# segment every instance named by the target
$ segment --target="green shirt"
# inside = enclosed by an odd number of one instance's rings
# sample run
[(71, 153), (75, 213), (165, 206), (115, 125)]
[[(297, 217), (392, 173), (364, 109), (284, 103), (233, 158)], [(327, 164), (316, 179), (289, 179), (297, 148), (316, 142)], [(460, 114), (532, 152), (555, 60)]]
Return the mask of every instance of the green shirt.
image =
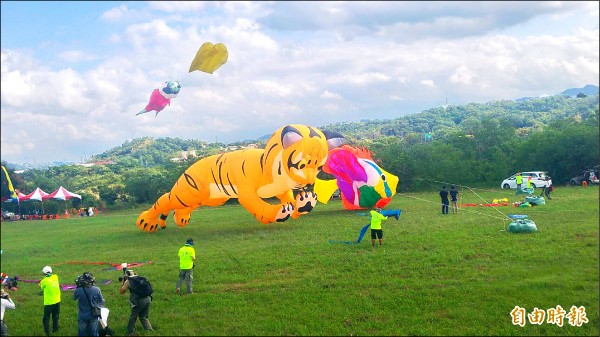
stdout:
[(188, 245), (185, 245), (179, 249), (178, 255), (180, 260), (180, 269), (192, 269), (194, 263), (193, 259), (195, 259), (195, 252), (194, 248)]
[(58, 276), (53, 274), (45, 277), (40, 281), (40, 287), (43, 291), (44, 299), (44, 305), (50, 305), (55, 304), (61, 301), (61, 291)]
[(381, 224), (382, 220), (386, 220), (388, 218), (386, 217), (380, 213), (374, 210), (372, 210), (370, 211), (371, 219), (371, 224), (370, 222), (371, 229), (382, 229)]
[(521, 175), (517, 175), (515, 178), (516, 180), (516, 184), (522, 184), (522, 177)]

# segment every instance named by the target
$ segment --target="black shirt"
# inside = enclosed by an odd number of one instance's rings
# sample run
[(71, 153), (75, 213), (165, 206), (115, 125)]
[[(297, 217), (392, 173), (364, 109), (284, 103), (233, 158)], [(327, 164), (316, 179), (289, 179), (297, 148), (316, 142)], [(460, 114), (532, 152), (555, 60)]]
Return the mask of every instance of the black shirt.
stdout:
[(442, 189), (439, 194), (440, 194), (442, 201), (443, 202), (447, 203), (449, 200), (448, 201), (448, 196), (449, 194), (447, 190), (443, 189)]

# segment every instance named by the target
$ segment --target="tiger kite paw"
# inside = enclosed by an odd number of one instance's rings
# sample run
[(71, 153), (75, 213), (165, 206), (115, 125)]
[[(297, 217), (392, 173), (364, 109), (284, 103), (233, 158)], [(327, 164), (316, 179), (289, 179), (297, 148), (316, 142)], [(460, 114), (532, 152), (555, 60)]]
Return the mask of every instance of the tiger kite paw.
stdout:
[(191, 217), (191, 211), (186, 209), (179, 209), (174, 211), (174, 220), (177, 226), (181, 227), (185, 227), (189, 222)]
[(152, 232), (156, 231), (159, 225), (158, 224), (158, 220), (156, 217), (153, 219), (149, 218), (148, 211), (145, 211), (137, 218), (136, 225), (139, 229), (148, 232)]
[(316, 204), (317, 199), (317, 195), (312, 191), (302, 191), (296, 195), (296, 209), (293, 215), (294, 218), (298, 218), (300, 215), (304, 215), (310, 213), (313, 209)]
[(276, 215), (275, 221), (278, 222), (284, 222), (289, 219), (292, 214), (294, 211), (294, 206), (290, 203), (286, 203), (284, 204), (280, 204), (281, 208)]

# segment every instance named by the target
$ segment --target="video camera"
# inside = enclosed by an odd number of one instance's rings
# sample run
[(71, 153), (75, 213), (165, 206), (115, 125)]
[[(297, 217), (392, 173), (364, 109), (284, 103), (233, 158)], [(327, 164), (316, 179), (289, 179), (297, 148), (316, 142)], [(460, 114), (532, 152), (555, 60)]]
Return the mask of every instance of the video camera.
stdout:
[(5, 275), (2, 279), (2, 286), (7, 288), (9, 290), (18, 290), (18, 281), (21, 279), (17, 276), (15, 276), (11, 278)]
[(126, 281), (128, 277), (127, 274), (127, 265), (129, 265), (125, 262), (126, 263), (122, 263), (121, 265), (123, 273), (123, 275), (119, 277), (118, 278), (119, 282), (124, 282), (125, 279)]
[(95, 279), (91, 273), (89, 272), (84, 272), (83, 274), (78, 276), (75, 280), (76, 286), (79, 287), (87, 287), (91, 286), (95, 284)]

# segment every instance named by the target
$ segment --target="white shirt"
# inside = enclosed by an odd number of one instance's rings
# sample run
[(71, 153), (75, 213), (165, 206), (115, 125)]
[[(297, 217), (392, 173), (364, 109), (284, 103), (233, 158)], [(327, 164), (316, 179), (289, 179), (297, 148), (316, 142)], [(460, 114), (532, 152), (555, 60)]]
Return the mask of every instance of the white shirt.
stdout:
[(1, 301), (1, 310), (0, 317), (2, 321), (4, 318), (4, 314), (6, 309), (15, 309), (15, 305), (11, 298), (7, 299), (2, 298)]

